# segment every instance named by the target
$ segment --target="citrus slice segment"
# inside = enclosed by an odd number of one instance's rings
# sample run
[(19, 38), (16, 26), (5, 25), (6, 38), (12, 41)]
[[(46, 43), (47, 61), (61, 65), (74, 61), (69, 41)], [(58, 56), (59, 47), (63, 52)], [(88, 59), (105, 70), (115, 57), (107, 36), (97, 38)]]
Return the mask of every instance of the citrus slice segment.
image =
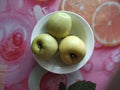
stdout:
[(96, 40), (100, 42), (102, 45), (109, 46), (115, 46), (120, 44), (120, 4), (118, 2), (108, 1), (110, 2), (105, 2), (103, 3), (99, 6), (98, 6), (93, 15), (92, 22), (92, 29), (93, 29)]

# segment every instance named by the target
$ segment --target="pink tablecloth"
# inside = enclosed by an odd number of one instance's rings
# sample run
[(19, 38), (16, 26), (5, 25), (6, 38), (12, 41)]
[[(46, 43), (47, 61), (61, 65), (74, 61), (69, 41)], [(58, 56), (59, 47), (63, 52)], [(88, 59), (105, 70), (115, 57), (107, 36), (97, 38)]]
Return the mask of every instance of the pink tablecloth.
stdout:
[[(105, 90), (105, 88), (109, 81), (111, 77), (115, 72), (117, 70), (120, 63), (120, 46), (108, 47), (104, 46), (98, 42), (96, 40), (95, 44), (95, 48), (92, 56), (87, 64), (81, 69), (73, 73), (72, 73), (65, 75), (58, 75), (48, 72), (42, 68), (37, 64), (32, 56), (30, 48), (30, 39), (33, 28), (39, 19), (43, 16), (49, 13), (54, 11), (61, 10), (60, 6), (62, 6), (62, 2), (59, 2), (62, 0), (0, 0), (0, 90), (58, 90), (58, 85), (60, 81), (65, 82), (67, 86), (77, 80), (88, 80), (96, 83), (96, 90)], [(104, 3), (107, 1), (111, 1), (109, 0), (98, 0), (99, 2)], [(38, 17), (36, 13), (37, 8), (41, 12), (37, 12), (39, 16)], [(111, 0), (118, 3), (120, 2), (116, 0), (115, 0)], [(91, 2), (94, 1), (98, 1), (96, 0), (90, 0)], [(80, 0), (72, 0), (75, 1), (75, 2)], [(63, 0), (64, 3), (67, 0)], [(93, 3), (89, 3), (90, 6)], [(49, 88), (44, 88), (47, 86)], [(83, 0), (86, 1), (87, 3), (87, 0)], [(76, 12), (79, 13), (79, 11)], [(71, 10), (72, 12), (72, 7)], [(89, 23), (89, 18), (88, 21)]]

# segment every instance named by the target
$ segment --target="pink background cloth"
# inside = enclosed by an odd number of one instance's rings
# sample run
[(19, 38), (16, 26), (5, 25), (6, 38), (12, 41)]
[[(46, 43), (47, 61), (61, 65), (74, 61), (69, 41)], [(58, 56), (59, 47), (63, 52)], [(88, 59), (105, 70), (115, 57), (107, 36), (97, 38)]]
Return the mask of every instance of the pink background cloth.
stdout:
[(42, 10), (41, 15), (42, 13), (41, 17), (51, 12), (59, 10), (58, 9), (60, 4), (60, 0), (48, 0), (44, 1), (30, 0), (0, 0), (0, 90), (58, 90), (57, 84), (58, 85), (60, 81), (64, 82), (67, 85), (77, 80), (89, 80), (96, 83), (96, 90), (105, 90), (106, 86), (114, 73), (117, 70), (120, 63), (120, 46), (111, 47), (107, 47), (103, 46), (98, 42), (96, 40), (95, 44), (95, 48), (92, 56), (87, 64), (81, 69), (73, 73), (66, 75), (59, 75), (48, 72), (39, 67), (32, 56), (32, 54), (30, 48), (30, 39), (32, 31), (34, 27), (37, 22), (34, 12), (34, 8), (36, 5), (40, 6)]

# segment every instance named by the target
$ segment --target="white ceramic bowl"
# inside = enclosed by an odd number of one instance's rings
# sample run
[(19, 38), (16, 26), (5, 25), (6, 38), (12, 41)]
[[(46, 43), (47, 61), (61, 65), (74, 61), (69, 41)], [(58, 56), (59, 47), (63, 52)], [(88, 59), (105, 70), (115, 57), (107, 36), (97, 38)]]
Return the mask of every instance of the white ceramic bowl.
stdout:
[(72, 29), (70, 33), (71, 34), (75, 35), (81, 38), (84, 42), (86, 46), (86, 54), (82, 61), (80, 63), (73, 65), (66, 65), (62, 63), (58, 54), (50, 60), (47, 61), (39, 60), (33, 55), (35, 59), (39, 64), (41, 66), (45, 69), (51, 72), (59, 74), (65, 74), (73, 72), (80, 69), (81, 68), (85, 65), (90, 58), (93, 52), (94, 48), (94, 37), (93, 32), (90, 26), (84, 18), (77, 14), (69, 11), (57, 11), (50, 13), (45, 16), (41, 18), (35, 26), (32, 33), (31, 40), (31, 44), (33, 40), (37, 35), (44, 33), (48, 33), (46, 31), (46, 26), (45, 26), (47, 21), (51, 15), (57, 12), (64, 12), (70, 15), (72, 19)]

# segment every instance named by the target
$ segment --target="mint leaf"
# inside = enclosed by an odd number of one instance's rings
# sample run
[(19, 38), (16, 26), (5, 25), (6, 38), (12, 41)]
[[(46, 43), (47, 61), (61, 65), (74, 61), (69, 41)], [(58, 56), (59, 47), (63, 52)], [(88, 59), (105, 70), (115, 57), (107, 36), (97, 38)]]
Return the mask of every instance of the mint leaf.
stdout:
[(78, 81), (74, 83), (68, 87), (68, 90), (95, 90), (96, 86), (96, 84), (92, 82), (88, 81), (84, 81), (86, 80), (82, 81)]

